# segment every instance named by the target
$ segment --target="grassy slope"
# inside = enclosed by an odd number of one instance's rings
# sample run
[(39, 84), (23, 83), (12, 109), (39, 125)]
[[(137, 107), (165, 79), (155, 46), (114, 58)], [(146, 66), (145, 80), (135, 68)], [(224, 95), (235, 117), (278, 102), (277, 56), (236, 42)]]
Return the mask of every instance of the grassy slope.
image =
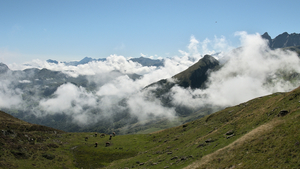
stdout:
[[(31, 124), (20, 120), (12, 116), (0, 111), (0, 163), (0, 168), (23, 168), (42, 167), (46, 167), (51, 168), (52, 164), (56, 161), (61, 161), (61, 167), (64, 163), (73, 165), (69, 159), (69, 155), (65, 155), (63, 151), (56, 151), (58, 148), (60, 143), (54, 141), (55, 138), (65, 132), (58, 130), (43, 126)], [(58, 157), (54, 160), (47, 161), (47, 158), (55, 157), (54, 156)], [(49, 142), (48, 139), (53, 139), (53, 141)]]
[[(299, 130), (300, 126), (299, 122), (300, 118), (299, 104), (300, 88), (288, 93), (279, 93), (255, 99), (243, 104), (225, 109), (201, 119), (177, 127), (146, 135), (148, 137), (147, 150), (143, 152), (139, 152), (139, 154), (133, 158), (116, 161), (111, 164), (108, 168), (138, 167), (137, 161), (145, 163), (140, 168), (163, 168), (168, 166), (171, 168), (182, 168), (186, 166), (189, 168), (224, 168), (228, 167), (247, 168), (268, 168), (272, 167), (283, 168), (299, 168), (300, 160), (300, 134)], [(284, 109), (289, 110), (289, 114), (283, 117), (277, 117), (278, 113)], [(233, 129), (235, 135), (227, 140), (225, 133)], [(205, 141), (209, 141), (211, 138), (211, 142), (206, 143)]]
[[(48, 128), (42, 131), (34, 131), (24, 130), (24, 127), (13, 130), (20, 133), (16, 136), (11, 135), (5, 136), (0, 132), (1, 139), (0, 146), (1, 151), (0, 155), (0, 168), (75, 168), (100, 168), (104, 167), (109, 168), (163, 168), (167, 167), (172, 168), (228, 168), (232, 167), (241, 168), (300, 168), (300, 134), (299, 130), (300, 126), (300, 88), (288, 93), (278, 93), (255, 99), (249, 101), (233, 107), (230, 107), (200, 119), (175, 127), (148, 134), (124, 135), (118, 135), (109, 140), (107, 135), (105, 138), (93, 137), (93, 133), (55, 133)], [(24, 134), (31, 135), (35, 138), (41, 137), (45, 140), (39, 142), (36, 140), (34, 145), (27, 141)], [(288, 114), (282, 117), (277, 116), (279, 112), (284, 109), (289, 110)], [(234, 136), (227, 139), (225, 133), (233, 129)], [(9, 130), (3, 122), (0, 129)], [(107, 141), (111, 141), (111, 146), (105, 147)], [(98, 142), (98, 147), (94, 147), (94, 142)], [(84, 137), (89, 137), (88, 141), (84, 141)]]

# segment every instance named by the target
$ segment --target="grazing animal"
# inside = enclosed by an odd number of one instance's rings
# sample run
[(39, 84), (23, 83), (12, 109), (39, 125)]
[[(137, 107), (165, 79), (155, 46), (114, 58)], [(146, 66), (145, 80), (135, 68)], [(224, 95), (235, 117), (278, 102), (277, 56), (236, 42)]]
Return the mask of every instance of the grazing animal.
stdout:
[(106, 142), (106, 147), (110, 146), (110, 142)]
[(94, 136), (97, 137), (97, 133), (96, 132)]
[(114, 137), (116, 135), (114, 131), (113, 133), (112, 133)]
[(85, 137), (85, 141), (89, 140), (88, 139), (88, 137)]
[(105, 135), (103, 132), (100, 136), (101, 138), (106, 136)]
[(95, 144), (95, 147), (99, 146), (98, 145), (97, 141)]
[(109, 140), (111, 140), (112, 136), (111, 134)]

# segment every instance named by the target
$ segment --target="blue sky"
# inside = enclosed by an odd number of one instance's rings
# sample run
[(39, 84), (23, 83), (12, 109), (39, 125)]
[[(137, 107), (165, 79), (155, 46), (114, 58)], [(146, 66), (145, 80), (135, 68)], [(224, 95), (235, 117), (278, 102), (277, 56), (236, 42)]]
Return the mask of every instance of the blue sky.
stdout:
[(239, 46), (239, 40), (234, 34), (238, 31), (245, 31), (251, 34), (268, 32), (272, 38), (284, 32), (293, 33), (299, 33), (300, 24), (299, 19), (299, 9), (300, 1), (296, 0), (281, 1), (277, 0), (218, 0), (145, 0), (32, 0), (0, 0), (0, 62), (8, 63), (29, 61), (33, 59), (54, 59), (62, 61), (79, 60), (86, 56), (94, 58), (102, 58), (113, 54), (122, 55), (126, 57), (140, 57), (142, 53), (149, 56), (169, 57), (173, 55), (178, 55), (178, 50), (186, 50), (192, 35), (199, 41), (224, 36), (231, 46)]

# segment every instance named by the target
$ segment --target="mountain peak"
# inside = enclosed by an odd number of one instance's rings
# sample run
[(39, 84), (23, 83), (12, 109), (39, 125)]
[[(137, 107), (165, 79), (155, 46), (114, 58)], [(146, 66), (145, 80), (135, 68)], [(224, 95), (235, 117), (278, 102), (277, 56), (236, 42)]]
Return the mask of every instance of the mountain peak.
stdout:
[(47, 63), (51, 63), (58, 64), (58, 61), (50, 59), (49, 59), (45, 61), (49, 62)]
[(5, 73), (9, 70), (10, 70), (6, 64), (2, 63), (0, 63), (0, 73)]
[(271, 40), (271, 36), (267, 33), (269, 32), (265, 32), (262, 36), (264, 38), (269, 40), (270, 38)]
[(262, 36), (265, 37), (269, 37), (271, 36), (267, 33), (269, 32), (265, 32)]
[(205, 55), (201, 60), (207, 63), (207, 62), (212, 63), (218, 63), (218, 60), (213, 57), (214, 56), (209, 55)]
[(85, 56), (87, 57), (85, 57), (81, 60), (79, 61), (89, 61), (94, 59), (90, 57)]
[(184, 71), (174, 76), (172, 76), (178, 80), (179, 80), (179, 85), (183, 87), (200, 88), (206, 88), (205, 83), (208, 78), (208, 76), (207, 72), (210, 68), (212, 70), (217, 68), (219, 65), (219, 61), (210, 55), (206, 55), (202, 58), (196, 63)]

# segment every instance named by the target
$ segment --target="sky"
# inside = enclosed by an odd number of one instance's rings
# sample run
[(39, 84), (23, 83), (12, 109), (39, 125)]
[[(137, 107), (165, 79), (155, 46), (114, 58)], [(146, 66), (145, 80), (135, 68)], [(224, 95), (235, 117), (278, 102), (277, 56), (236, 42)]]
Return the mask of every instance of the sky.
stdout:
[(293, 0), (280, 1), (276, 0), (226, 0), (213, 0), (209, 1), (191, 0), (113, 0), (109, 1), (99, 0), (25, 0), (0, 0), (0, 61), (7, 64), (22, 63), (36, 59), (46, 60), (51, 59), (62, 61), (80, 60), (85, 57), (104, 58), (114, 54), (129, 57), (138, 57), (143, 56), (157, 58), (164, 58), (178, 55), (178, 51), (187, 49), (192, 36), (201, 43), (222, 38), (231, 46), (236, 47), (240, 46), (239, 36), (235, 36), (237, 31), (245, 31), (250, 34), (257, 33), (262, 34), (267, 31), (272, 38), (284, 32), (293, 33), (299, 33), (300, 24), (298, 20), (299, 12), (299, 0)]

